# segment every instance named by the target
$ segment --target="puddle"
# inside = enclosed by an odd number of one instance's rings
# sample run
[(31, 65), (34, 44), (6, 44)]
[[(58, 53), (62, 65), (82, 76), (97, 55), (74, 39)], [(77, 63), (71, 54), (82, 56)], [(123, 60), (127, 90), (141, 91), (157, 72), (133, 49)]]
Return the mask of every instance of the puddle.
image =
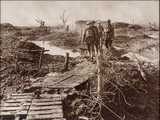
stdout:
[(80, 56), (80, 53), (78, 52), (72, 52), (72, 50), (66, 49), (61, 48), (53, 45), (51, 45), (49, 41), (30, 41), (41, 47), (45, 48), (45, 50), (50, 50), (46, 52), (47, 54), (54, 55), (61, 55), (65, 56), (66, 54), (67, 51), (70, 55), (70, 57), (75, 57)]

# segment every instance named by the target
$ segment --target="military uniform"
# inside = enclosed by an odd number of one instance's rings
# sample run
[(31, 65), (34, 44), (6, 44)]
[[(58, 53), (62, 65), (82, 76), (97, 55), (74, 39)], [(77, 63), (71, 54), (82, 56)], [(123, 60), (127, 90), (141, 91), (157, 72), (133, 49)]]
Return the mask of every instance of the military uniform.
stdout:
[(105, 44), (106, 48), (109, 48), (110, 49), (112, 45), (112, 42), (114, 38), (114, 29), (111, 24), (110, 22), (109, 22), (106, 29), (105, 34)]
[(102, 49), (103, 41), (103, 34), (104, 30), (103, 26), (99, 23), (98, 28), (99, 37), (99, 41), (100, 43), (99, 44), (101, 49)]
[[(91, 57), (93, 58), (93, 54), (95, 51), (94, 52), (94, 47), (99, 41), (99, 39), (98, 28), (92, 24), (94, 24), (94, 22), (90, 22), (86, 25), (92, 25), (90, 26), (89, 26), (85, 29), (83, 37), (83, 41), (87, 46), (87, 48)], [(96, 46), (96, 51), (98, 48), (98, 46)]]

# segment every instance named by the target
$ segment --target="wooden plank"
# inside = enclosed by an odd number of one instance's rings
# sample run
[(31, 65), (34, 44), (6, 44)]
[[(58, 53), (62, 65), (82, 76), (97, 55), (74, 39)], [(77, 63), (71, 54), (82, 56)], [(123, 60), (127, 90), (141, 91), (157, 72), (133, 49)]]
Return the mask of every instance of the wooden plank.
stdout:
[[(32, 95), (34, 94), (12, 94), (9, 99), (8, 99), (3, 102), (2, 103), (0, 107), (0, 116), (15, 115), (26, 115), (27, 113), (27, 111), (29, 108), (30, 103), (31, 105), (28, 115), (28, 120), (44, 119), (45, 120), (49, 119), (56, 120), (63, 120), (63, 112), (62, 101), (61, 101), (63, 96), (58, 94), (54, 95), (41, 95), (41, 98), (39, 99), (32, 99)], [(31, 103), (32, 101), (32, 105)]]
[(70, 89), (74, 87), (70, 85), (67, 86), (63, 85), (51, 85), (53, 86), (48, 86), (48, 88), (54, 89), (58, 88), (56, 89), (61, 89), (59, 88), (64, 89)]
[(31, 102), (31, 99), (8, 99), (4, 101), (7, 103), (20, 103)]
[(58, 98), (49, 98), (37, 99), (33, 99), (32, 103), (33, 102), (47, 102), (60, 101), (62, 99), (60, 98), (56, 97)]
[(24, 106), (28, 106), (32, 103), (22, 103), (18, 102), (20, 103), (2, 103), (0, 107), (18, 107), (22, 105)]
[(42, 103), (32, 102), (32, 106), (44, 106), (57, 105), (61, 105), (62, 103), (62, 101), (56, 101), (52, 102), (44, 102)]
[(58, 109), (62, 109), (62, 105), (55, 105), (53, 106), (42, 106), (44, 107), (40, 106), (31, 106), (30, 109), (32, 111), (40, 110), (38, 111), (43, 110), (48, 110), (52, 109), (57, 110)]
[(26, 118), (29, 120), (43, 119), (46, 119), (44, 120), (49, 119), (61, 118), (62, 120), (63, 116), (62, 114), (53, 114), (51, 115), (30, 115)]
[(11, 96), (33, 96), (35, 94), (31, 93), (21, 93), (23, 94), (13, 93), (15, 94), (11, 94)]
[(27, 110), (28, 108), (28, 106), (19, 106), (17, 107), (2, 107), (1, 106), (0, 111), (10, 111), (23, 110)]
[(16, 99), (30, 99), (34, 97), (32, 96), (12, 96), (9, 98)]
[(41, 100), (43, 98), (47, 98), (45, 99), (50, 98), (61, 98), (63, 96), (59, 94), (55, 94), (49, 95), (43, 94), (45, 95), (41, 95)]
[(56, 82), (55, 85), (60, 84), (58, 83), (64, 82), (64, 81), (69, 79), (73, 77), (75, 75), (72, 74)]
[(63, 110), (61, 109), (53, 110), (52, 108), (51, 110), (39, 111), (31, 111), (27, 114), (32, 115), (39, 115), (52, 114), (56, 114), (54, 113), (58, 114), (62, 114), (63, 116)]
[(59, 83), (60, 84), (52, 85), (47, 86), (50, 88), (63, 88), (61, 89), (66, 88), (64, 89), (69, 88), (67, 89), (73, 88), (87, 81), (89, 79), (84, 80), (84, 79), (80, 77), (81, 78), (77, 78), (77, 76), (74, 77), (70, 79), (68, 79), (64, 81)]
[(5, 111), (0, 111), (0, 116), (5, 116), (9, 115), (7, 116), (12, 115), (26, 115), (27, 113), (27, 111), (7, 111), (3, 112)]

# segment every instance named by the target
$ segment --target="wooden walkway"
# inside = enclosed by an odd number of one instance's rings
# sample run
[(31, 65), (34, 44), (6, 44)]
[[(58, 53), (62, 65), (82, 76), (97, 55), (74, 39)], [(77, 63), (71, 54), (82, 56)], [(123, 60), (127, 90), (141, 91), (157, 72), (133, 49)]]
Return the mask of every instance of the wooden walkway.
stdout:
[(44, 89), (47, 88), (51, 90), (56, 89), (61, 91), (65, 91), (73, 89), (81, 85), (86, 82), (88, 82), (89, 78), (93, 77), (94, 76), (96, 71), (96, 67), (95, 64), (91, 64), (93, 63), (86, 61), (88, 62), (85, 62), (81, 64), (80, 64), (74, 69), (70, 71), (60, 74), (59, 74), (52, 76), (48, 76), (41, 78), (35, 82), (34, 82), (30, 88), (40, 88)]
[[(94, 65), (90, 62), (85, 61), (81, 64), (77, 65), (77, 67), (73, 70), (60, 74), (59, 74), (52, 76), (48, 76), (44, 77), (32, 82), (32, 83), (28, 90), (32, 90), (33, 93), (37, 88), (41, 88), (42, 93), (40, 99), (36, 99), (34, 95), (35, 94), (29, 93), (13, 94), (3, 101), (2, 102), (0, 106), (0, 115), (1, 119), (0, 120), (22, 120), (22, 118), (25, 120), (65, 120), (63, 117), (63, 107), (62, 103), (64, 96), (61, 94), (68, 95), (65, 93), (69, 93), (71, 89), (72, 90), (82, 85), (83, 89), (85, 89), (84, 88), (83, 84), (87, 83), (89, 80), (89, 78), (93, 77), (95, 74), (96, 69)], [(52, 94), (43, 94), (44, 90), (46, 93), (45, 89), (48, 89), (52, 91), (58, 90), (60, 92), (52, 92)], [(9, 119), (5, 119), (6, 117), (10, 117)]]
[(50, 95), (41, 95), (41, 97), (40, 99), (36, 99), (32, 93), (24, 93), (20, 94), (13, 94), (10, 96), (5, 100), (1, 102), (0, 107), (0, 120), (6, 119), (6, 117), (10, 119), (7, 120), (14, 120), (14, 119), (18, 120), (23, 118), (29, 120), (65, 120), (63, 117), (63, 108), (62, 103), (63, 97), (60, 95), (55, 94), (48, 96)]

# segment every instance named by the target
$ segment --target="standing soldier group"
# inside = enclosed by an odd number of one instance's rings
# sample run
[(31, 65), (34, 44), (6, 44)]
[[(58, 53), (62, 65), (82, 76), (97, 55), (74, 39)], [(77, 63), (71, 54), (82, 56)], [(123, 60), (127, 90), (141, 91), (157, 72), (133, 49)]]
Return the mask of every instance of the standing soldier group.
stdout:
[(92, 60), (94, 55), (99, 53), (102, 52), (103, 47), (103, 43), (104, 44), (106, 48), (110, 50), (112, 45), (112, 42), (114, 38), (114, 29), (112, 25), (111, 26), (111, 21), (109, 20), (107, 22), (107, 26), (105, 28), (100, 24), (102, 23), (98, 22), (98, 26), (95, 26), (96, 21), (90, 21), (86, 23), (87, 27), (84, 32), (83, 38), (82, 42), (83, 41), (87, 47), (87, 48), (90, 58), (91, 56)]

